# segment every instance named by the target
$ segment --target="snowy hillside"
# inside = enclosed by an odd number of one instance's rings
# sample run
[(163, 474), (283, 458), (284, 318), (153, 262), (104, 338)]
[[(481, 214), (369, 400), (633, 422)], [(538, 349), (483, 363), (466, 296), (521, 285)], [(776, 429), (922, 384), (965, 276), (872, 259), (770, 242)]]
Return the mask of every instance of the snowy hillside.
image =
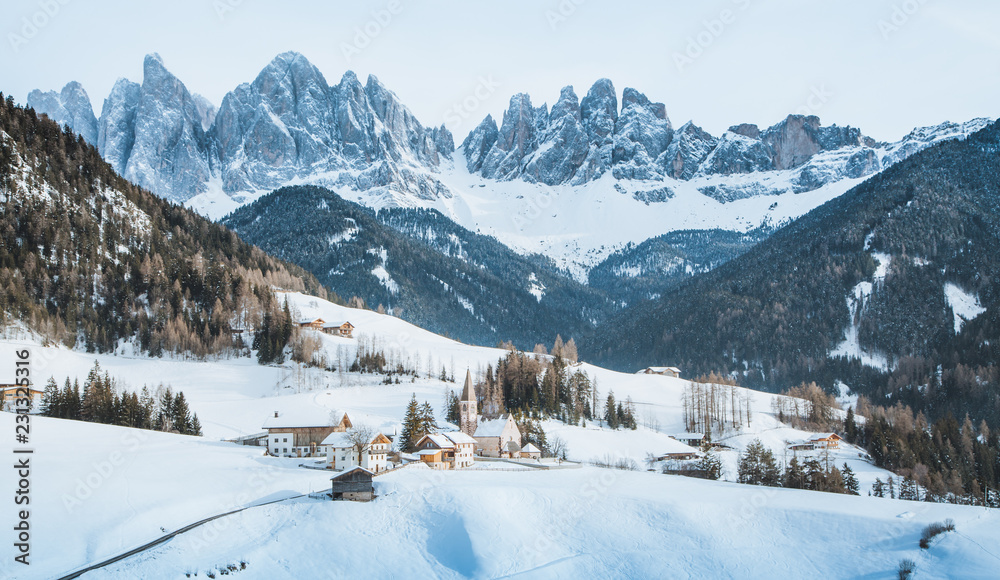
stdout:
[[(372, 504), (344, 504), (301, 497), (228, 516), (86, 577), (172, 578), (246, 564), (246, 578), (317, 577), (334, 565), (342, 574), (408, 577), (493, 577), (525, 573), (532, 577), (563, 577), (573, 573), (657, 577), (679, 565), (695, 576), (771, 577), (777, 565), (794, 576), (850, 577), (862, 574), (887, 575), (904, 556), (915, 559), (924, 577), (938, 577), (961, 562), (967, 577), (989, 577), (993, 564), (987, 546), (999, 540), (996, 514), (978, 509), (746, 486), (661, 475), (584, 467), (567, 471), (480, 471), (439, 473), (413, 468), (379, 477), (375, 486), (380, 498)], [(382, 385), (380, 376), (258, 365), (247, 359), (208, 361), (139, 358), (126, 343), (113, 355), (94, 355), (40, 344), (28, 334), (11, 327), (0, 345), (0, 361), (13, 361), (16, 348), (31, 347), (35, 377), (84, 378), (96, 359), (110, 375), (133, 388), (164, 383), (183, 393), (200, 418), (206, 435), (199, 438), (36, 417), (33, 429), (35, 497), (42, 498), (32, 517), (39, 543), (30, 577), (52, 577), (131, 549), (190, 523), (229, 510), (326, 489), (330, 473), (298, 467), (303, 460), (265, 457), (261, 448), (240, 446), (218, 440), (257, 432), (271, 413), (322, 415), (345, 409), (355, 424), (370, 424), (390, 434), (397, 431), (411, 393), (441, 410), (445, 390), (459, 385), (423, 378), (399, 385)], [(641, 425), (634, 431), (543, 422), (548, 435), (566, 441), (569, 459), (630, 458), (643, 467), (647, 455), (690, 449), (667, 435), (683, 431), (682, 401), (686, 380), (643, 374), (623, 374), (584, 364), (578, 366), (599, 382), (599, 390), (634, 400)], [(423, 330), (391, 316), (348, 308), (298, 293), (282, 293), (296, 317), (352, 322), (356, 338), (319, 335), (329, 359), (342, 369), (361, 341), (379, 345), (392, 357), (460, 375), (466, 367), (476, 373), (505, 354), (502, 350), (464, 345)], [(737, 453), (758, 437), (784, 461), (786, 444), (810, 435), (780, 424), (771, 413), (772, 395), (739, 389), (752, 408), (752, 425), (714, 438), (731, 448), (722, 452), (724, 479), (735, 479)], [(839, 465), (847, 461), (858, 474), (863, 491), (885, 473), (862, 460), (857, 449), (847, 445), (830, 458)], [(947, 517), (955, 519), (959, 529), (923, 553), (915, 546), (922, 526)], [(13, 414), (1, 413), (0, 426), (13, 430)], [(808, 538), (810, 558), (802, 558), (801, 539)], [(845, 563), (839, 556), (849, 551), (857, 555)], [(86, 446), (64, 444), (72, 440), (87, 440)], [(4, 577), (15, 572), (5, 560)]]
[[(765, 488), (644, 473), (585, 468), (576, 470), (512, 472), (482, 471), (454, 472), (408, 469), (376, 478), (377, 500), (371, 503), (334, 502), (304, 497), (245, 510), (181, 534), (165, 543), (83, 577), (88, 578), (176, 578), (189, 574), (207, 578), (232, 565), (238, 578), (395, 577), (399, 578), (592, 577), (718, 577), (773, 578), (777, 569), (790, 578), (890, 578), (901, 558), (914, 559), (921, 578), (994, 578), (1000, 522), (996, 513), (975, 508)], [(7, 578), (52, 578), (134, 548), (201, 519), (233, 509), (296, 496), (328, 487), (329, 473), (298, 468), (295, 460), (263, 457), (256, 449), (188, 437), (52, 419), (36, 419), (33, 527), (37, 544), (28, 573), (6, 558), (0, 565), (0, 575)], [(935, 540), (928, 551), (917, 548), (922, 527), (951, 517), (958, 529)], [(0, 428), (13, 430), (13, 415), (0, 414)], [(65, 445), (69, 440), (86, 440), (87, 445)]]

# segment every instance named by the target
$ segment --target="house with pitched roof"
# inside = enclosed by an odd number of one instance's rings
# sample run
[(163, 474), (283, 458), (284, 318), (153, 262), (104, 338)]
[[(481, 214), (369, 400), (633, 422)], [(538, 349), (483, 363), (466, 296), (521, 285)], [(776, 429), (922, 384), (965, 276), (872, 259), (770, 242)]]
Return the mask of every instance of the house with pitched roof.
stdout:
[(356, 467), (361, 467), (375, 473), (379, 473), (388, 469), (388, 456), (392, 443), (390, 439), (381, 433), (377, 433), (360, 454), (355, 443), (346, 432), (334, 432), (324, 439), (320, 446), (326, 450), (327, 461), (330, 468), (336, 471), (342, 471)]
[[(514, 453), (520, 452), (521, 446), (521, 435), (512, 415), (509, 414), (501, 418), (479, 422), (475, 431), (474, 437), (477, 444), (479, 455), (489, 457), (515, 457)], [(510, 442), (515, 445), (509, 447)]]
[(322, 442), (333, 432), (345, 432), (353, 426), (345, 411), (334, 411), (321, 407), (307, 407), (284, 412), (275, 411), (273, 416), (268, 418), (261, 427), (267, 431), (267, 450), (270, 455), (281, 457), (326, 457), (327, 449)]
[(416, 454), (423, 462), (436, 469), (456, 469), (470, 466), (474, 463), (476, 440), (460, 431), (424, 435), (416, 444)]

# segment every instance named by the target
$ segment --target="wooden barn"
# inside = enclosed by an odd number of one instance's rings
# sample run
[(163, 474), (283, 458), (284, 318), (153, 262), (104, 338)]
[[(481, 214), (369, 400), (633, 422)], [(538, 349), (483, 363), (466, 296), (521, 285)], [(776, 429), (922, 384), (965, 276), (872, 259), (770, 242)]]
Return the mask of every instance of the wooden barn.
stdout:
[(370, 501), (374, 499), (373, 473), (359, 466), (331, 478), (331, 494), (333, 500)]

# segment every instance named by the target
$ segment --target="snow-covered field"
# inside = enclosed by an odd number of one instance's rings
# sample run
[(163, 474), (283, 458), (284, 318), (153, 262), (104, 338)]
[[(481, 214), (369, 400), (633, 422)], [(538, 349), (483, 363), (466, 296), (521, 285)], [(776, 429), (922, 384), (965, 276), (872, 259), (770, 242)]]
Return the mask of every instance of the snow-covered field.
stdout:
[[(900, 558), (915, 559), (920, 578), (995, 578), (1000, 537), (1000, 513), (983, 509), (746, 486), (642, 472), (626, 472), (585, 467), (577, 470), (440, 472), (411, 468), (376, 479), (377, 500), (370, 503), (332, 502), (304, 497), (250, 509), (191, 530), (148, 551), (89, 574), (85, 578), (179, 578), (188, 573), (202, 577), (230, 565), (247, 564), (236, 578), (564, 578), (571, 577), (684, 578), (727, 577), (754, 578), (891, 578)], [(259, 450), (189, 437), (36, 417), (34, 425), (35, 468), (32, 477), (32, 566), (24, 569), (7, 557), (0, 564), (3, 578), (50, 578), (136, 547), (196, 520), (234, 508), (323, 489), (330, 474), (296, 467), (297, 460), (264, 457)], [(958, 530), (934, 541), (929, 551), (916, 546), (923, 525), (954, 518)], [(0, 429), (13, 431), (13, 416), (0, 413)], [(11, 546), (12, 532), (5, 526), (4, 545)]]
[[(100, 578), (173, 578), (248, 562), (239, 574), (249, 578), (374, 577), (713, 577), (889, 577), (900, 557), (915, 558), (921, 577), (991, 577), (997, 563), (991, 553), (1000, 536), (999, 515), (979, 509), (750, 487), (641, 472), (586, 468), (558, 471), (484, 469), (465, 473), (406, 470), (377, 478), (378, 500), (370, 504), (330, 503), (303, 497), (230, 515), (87, 577)], [(94, 355), (40, 344), (31, 337), (11, 331), (0, 343), (0, 372), (12, 377), (16, 348), (31, 347), (34, 380), (84, 378), (96, 360), (115, 378), (134, 389), (163, 383), (184, 392), (206, 435), (200, 438), (35, 417), (33, 431), (32, 512), (33, 564), (28, 575), (8, 558), (0, 564), (0, 578), (49, 578), (126, 551), (200, 519), (239, 507), (326, 489), (330, 473), (298, 467), (302, 460), (265, 457), (261, 448), (234, 445), (220, 440), (257, 431), (272, 412), (321, 414), (336, 409), (346, 410), (354, 423), (368, 423), (390, 434), (398, 429), (411, 393), (433, 405), (440, 419), (446, 390), (462, 386), (429, 378), (383, 386), (379, 376), (258, 365), (250, 359), (207, 361), (144, 358), (124, 344), (116, 355)], [(687, 381), (659, 376), (619, 373), (584, 364), (579, 367), (597, 381), (602, 399), (612, 389), (617, 400), (633, 399), (641, 426), (634, 431), (544, 422), (547, 435), (565, 440), (570, 459), (631, 458), (644, 470), (646, 456), (685, 448), (668, 435), (684, 431), (681, 402)], [(461, 344), (428, 332), (390, 316), (342, 307), (298, 293), (286, 294), (296, 315), (352, 322), (358, 335), (437, 375), (442, 365), (459, 380), (467, 367), (475, 373), (504, 355), (504, 351)], [(779, 423), (771, 414), (771, 394), (748, 392), (753, 410), (751, 427), (714, 437), (734, 449), (722, 453), (726, 479), (735, 479), (737, 453), (756, 437), (774, 450), (779, 460), (789, 460), (786, 444), (810, 435)], [(863, 492), (886, 473), (865, 462), (857, 449), (847, 446), (830, 457), (838, 465), (847, 461), (859, 475)], [(951, 516), (959, 528), (922, 553), (915, 545), (923, 525)], [(330, 360), (351, 361), (359, 340), (321, 335)], [(13, 433), (13, 415), (0, 412), (0, 429)]]

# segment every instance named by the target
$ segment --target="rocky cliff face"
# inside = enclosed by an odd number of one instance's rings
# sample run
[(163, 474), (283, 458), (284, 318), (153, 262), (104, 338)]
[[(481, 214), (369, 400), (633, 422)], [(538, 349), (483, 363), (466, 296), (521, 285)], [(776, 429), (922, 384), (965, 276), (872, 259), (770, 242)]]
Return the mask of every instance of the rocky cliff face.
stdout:
[(164, 197), (177, 201), (184, 201), (206, 190), (211, 175), (210, 144), (202, 125), (203, 117), (194, 98), (181, 81), (167, 70), (159, 56), (154, 54), (145, 57), (143, 79), (132, 125), (132, 146), (123, 173), (124, 177)]
[(58, 93), (54, 91), (43, 92), (37, 89), (30, 92), (27, 99), (27, 105), (62, 125), (68, 126), (87, 141), (92, 144), (96, 144), (98, 136), (98, 124), (89, 97), (79, 82), (73, 81), (64, 86), (62, 90)]

